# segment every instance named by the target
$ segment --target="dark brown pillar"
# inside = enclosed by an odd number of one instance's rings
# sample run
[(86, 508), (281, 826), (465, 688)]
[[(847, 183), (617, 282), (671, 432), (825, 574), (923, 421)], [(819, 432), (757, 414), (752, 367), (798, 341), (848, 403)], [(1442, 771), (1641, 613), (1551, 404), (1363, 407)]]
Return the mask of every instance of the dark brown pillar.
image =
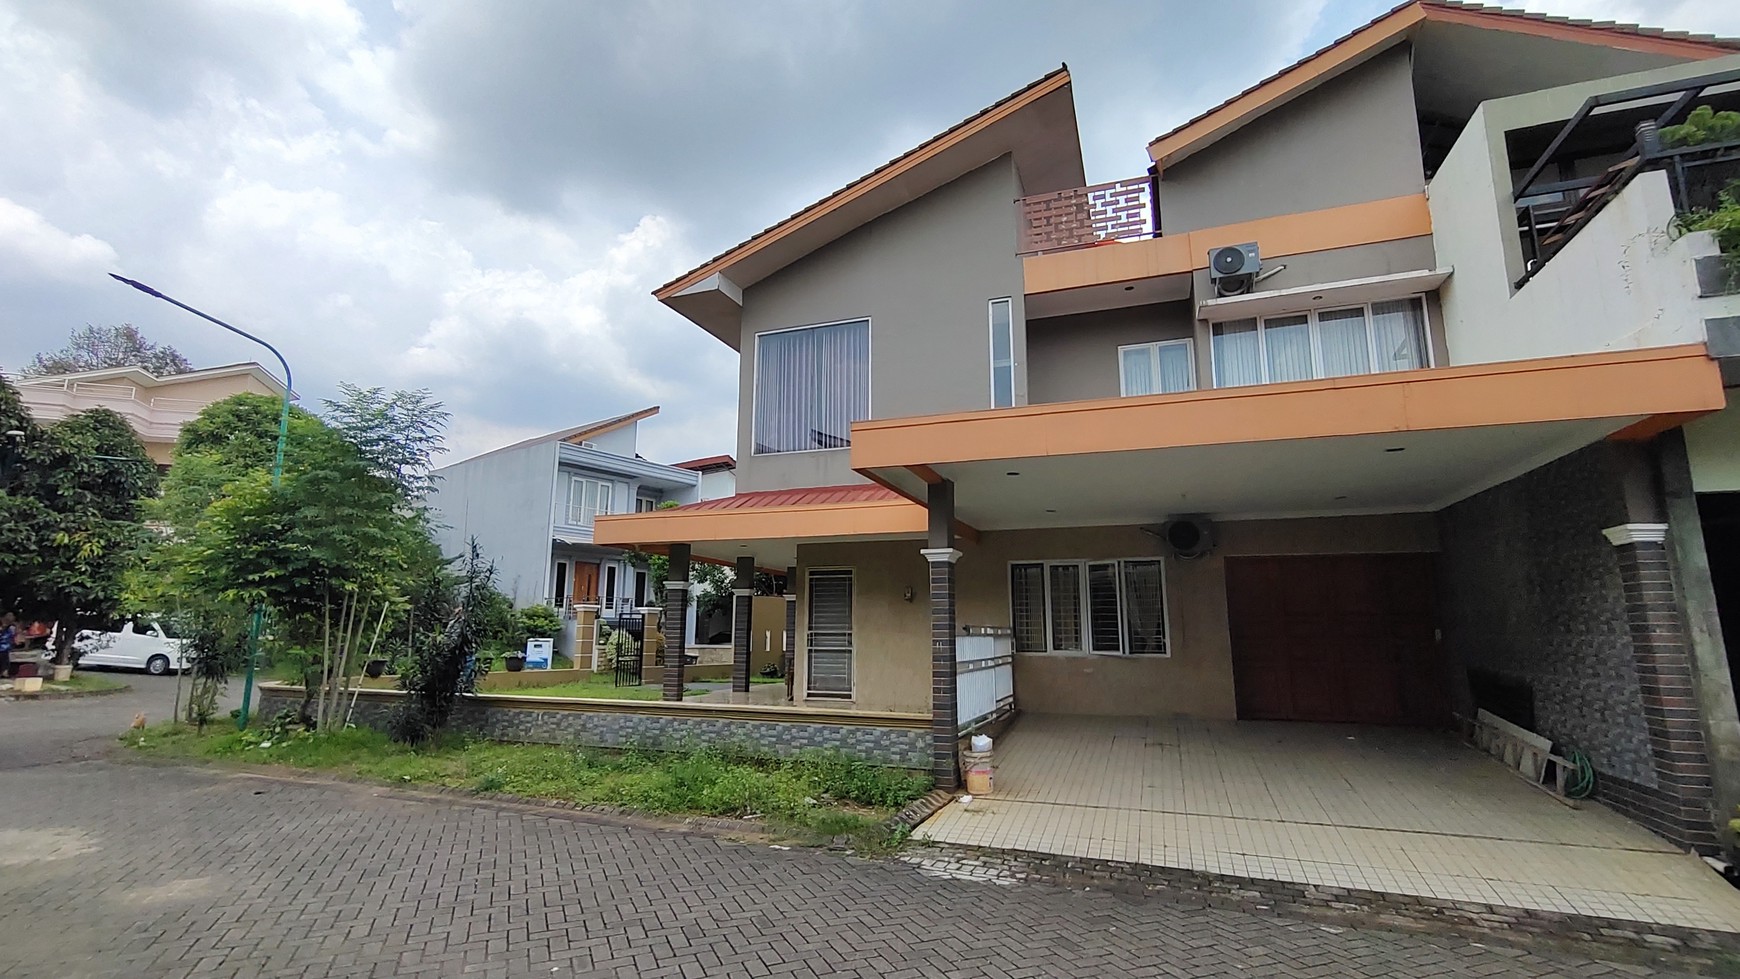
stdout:
[(1646, 811), (1633, 815), (1671, 841), (1698, 852), (1713, 853), (1717, 848), (1713, 814), (1713, 780), (1692, 672), (1692, 663), (1666, 544), (1668, 526), (1663, 523), (1626, 523), (1603, 531), (1616, 550), (1624, 591), (1628, 626), (1657, 785), (1647, 799), (1632, 800)]
[(662, 699), (668, 701), (682, 701), (686, 683), (685, 668), (688, 624), (687, 619), (689, 590), (691, 546), (687, 544), (672, 544), (669, 548), (668, 572), (665, 587), (664, 635), (665, 639), (665, 651), (663, 671)]
[(954, 484), (944, 479), (928, 487), (929, 533), (928, 546), (922, 550), (929, 567), (932, 669), (932, 773), (938, 788), (954, 789), (959, 786), (956, 666), (955, 565), (961, 554), (954, 547)]
[(786, 568), (785, 585), (785, 622), (783, 651), (783, 663), (787, 702), (794, 702), (795, 690), (795, 673), (798, 583), (797, 569), (794, 565)]
[(732, 691), (747, 694), (750, 686), (750, 650), (752, 634), (752, 615), (756, 566), (754, 556), (741, 556), (736, 560), (733, 593), (733, 663), (731, 675)]

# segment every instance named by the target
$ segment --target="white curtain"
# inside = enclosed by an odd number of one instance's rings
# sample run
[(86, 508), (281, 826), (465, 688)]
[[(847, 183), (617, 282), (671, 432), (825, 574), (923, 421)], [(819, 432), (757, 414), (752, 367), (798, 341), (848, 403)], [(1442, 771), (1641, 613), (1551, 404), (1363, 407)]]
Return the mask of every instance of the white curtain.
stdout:
[(1263, 326), (1263, 342), (1266, 349), (1268, 366), (1268, 382), (1274, 383), (1312, 379), (1314, 372), (1309, 318), (1304, 314), (1265, 319)]
[(1372, 303), (1372, 326), (1376, 359), (1374, 370), (1379, 372), (1418, 369), (1427, 366), (1425, 319), (1422, 300), (1415, 298)]
[(1216, 387), (1224, 387), (1262, 383), (1262, 368), (1256, 320), (1251, 319), (1214, 324), (1212, 337), (1213, 378)]
[(1322, 311), (1317, 314), (1324, 377), (1337, 377), (1370, 373), (1371, 367), (1364, 308), (1347, 309)]
[(1122, 395), (1127, 396), (1139, 396), (1160, 393), (1153, 367), (1152, 347), (1147, 346), (1127, 348), (1121, 351), (1122, 365)]
[(1192, 390), (1196, 387), (1191, 361), (1189, 341), (1178, 343), (1163, 343), (1155, 347), (1159, 363), (1160, 392), (1173, 393)]
[(869, 322), (856, 322), (760, 335), (757, 342), (753, 421), (755, 453), (774, 453), (850, 446), (850, 422), (869, 417)]

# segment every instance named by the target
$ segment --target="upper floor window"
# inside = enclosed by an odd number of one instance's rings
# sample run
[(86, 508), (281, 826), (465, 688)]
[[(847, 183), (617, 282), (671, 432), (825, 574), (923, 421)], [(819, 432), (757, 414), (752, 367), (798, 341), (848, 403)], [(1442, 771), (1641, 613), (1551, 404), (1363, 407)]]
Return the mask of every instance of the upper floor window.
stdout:
[(1190, 391), (1196, 387), (1191, 340), (1189, 338), (1119, 347), (1120, 392), (1124, 397)]
[(1215, 387), (1222, 387), (1314, 379), (1423, 368), (1432, 366), (1423, 298), (1416, 296), (1363, 305), (1217, 323), (1212, 326), (1211, 357)]
[(760, 454), (843, 448), (850, 447), (850, 424), (870, 416), (869, 358), (870, 346), (868, 319), (756, 335), (753, 417), (753, 452)]
[(653, 498), (638, 496), (636, 500), (635, 512), (639, 513), (644, 512), (650, 512), (656, 510), (659, 505), (659, 501)]
[(1014, 403), (1014, 363), (1012, 325), (1012, 301), (1008, 297), (990, 301), (989, 312), (991, 370), (991, 403), (993, 408), (1011, 407)]
[(591, 526), (596, 516), (610, 514), (613, 488), (611, 483), (589, 478), (576, 476), (571, 478), (568, 502), (568, 524), (574, 526)]

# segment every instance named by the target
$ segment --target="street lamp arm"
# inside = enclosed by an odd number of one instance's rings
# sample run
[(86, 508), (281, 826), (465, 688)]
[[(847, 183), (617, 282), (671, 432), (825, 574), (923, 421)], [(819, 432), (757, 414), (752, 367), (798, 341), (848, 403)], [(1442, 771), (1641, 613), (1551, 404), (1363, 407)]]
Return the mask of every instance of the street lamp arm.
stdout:
[(109, 272), (110, 277), (150, 296), (160, 299), (260, 345), (266, 348), (277, 358), (284, 372), (285, 392), (282, 401), (279, 435), (272, 472), (272, 484), (277, 487), (281, 479), (291, 393), (293, 389), (293, 376), (287, 361), (277, 349), (265, 340), (165, 294), (146, 284)]
[(144, 293), (167, 302), (267, 348), (278, 360), (285, 374), (285, 385), (287, 389), (293, 389), (291, 369), (282, 354), (268, 342), (246, 331), (177, 300), (143, 283), (109, 272), (111, 277)]

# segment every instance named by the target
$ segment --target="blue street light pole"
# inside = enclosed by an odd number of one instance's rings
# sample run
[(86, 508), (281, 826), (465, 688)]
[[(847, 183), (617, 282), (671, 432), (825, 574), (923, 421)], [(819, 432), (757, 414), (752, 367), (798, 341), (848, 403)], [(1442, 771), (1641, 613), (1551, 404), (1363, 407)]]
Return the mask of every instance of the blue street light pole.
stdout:
[[(271, 484), (276, 489), (281, 483), (292, 388), (292, 373), (287, 361), (277, 349), (262, 339), (191, 306), (174, 299), (143, 283), (110, 272), (112, 278), (150, 296), (169, 303), (266, 348), (277, 358), (284, 371), (284, 387), (273, 466), (271, 472)], [(259, 641), (263, 622), (263, 607), (256, 602), (251, 620), (243, 699), (238, 719), (238, 728), (245, 728), (248, 723), (257, 662)]]

